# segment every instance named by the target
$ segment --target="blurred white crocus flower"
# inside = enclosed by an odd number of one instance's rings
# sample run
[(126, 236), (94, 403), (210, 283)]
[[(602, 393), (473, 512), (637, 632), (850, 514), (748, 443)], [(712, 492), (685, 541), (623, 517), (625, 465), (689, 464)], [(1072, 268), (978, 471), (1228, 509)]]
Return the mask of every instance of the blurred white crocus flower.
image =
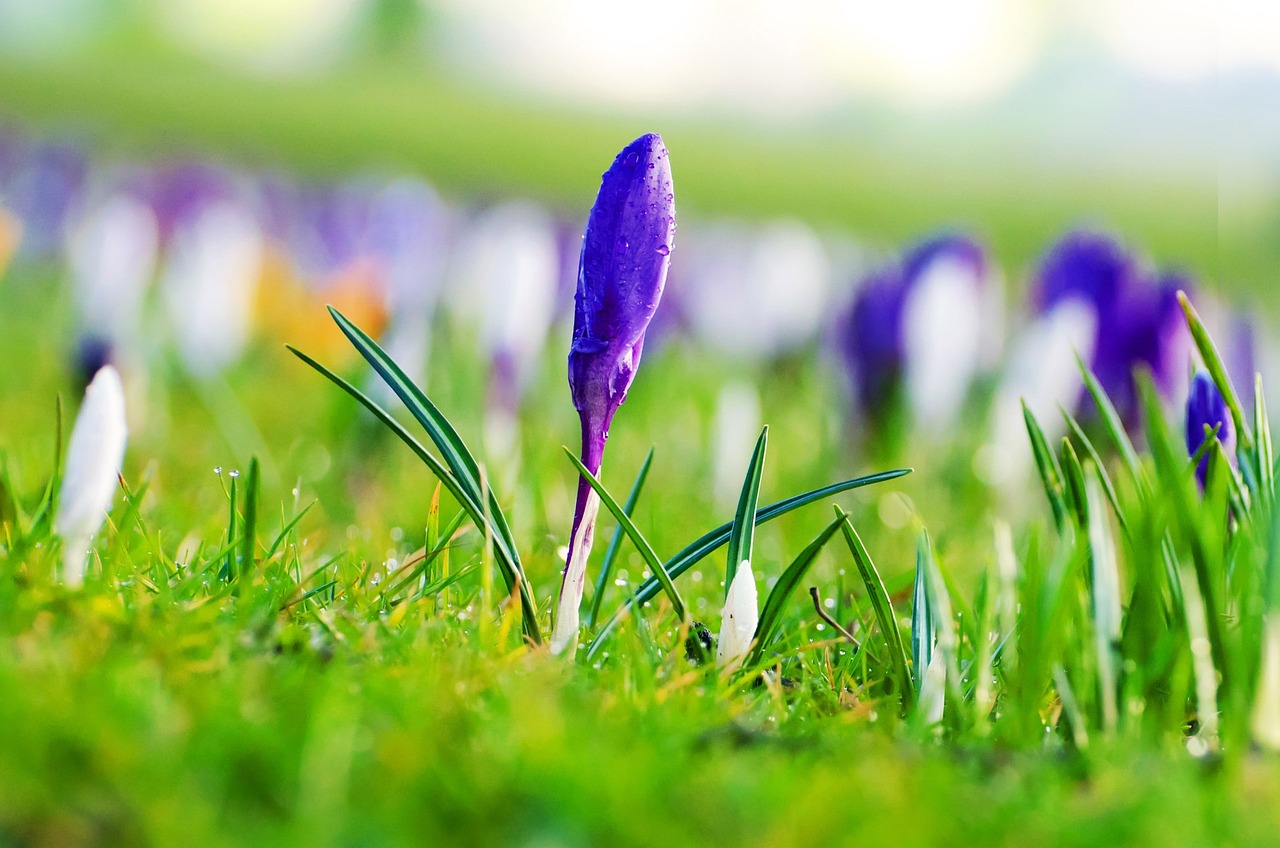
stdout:
[(1023, 401), (1036, 417), (1051, 445), (1064, 433), (1066, 426), (1058, 407), (1073, 410), (1082, 390), (1082, 381), (1077, 358), (1089, 362), (1096, 342), (1097, 320), (1092, 308), (1079, 300), (1071, 299), (1059, 304), (1029, 327), (1015, 340), (994, 401), (991, 444), (984, 449), (984, 474), (991, 483), (1018, 484), (1030, 469), (1032, 458), (1027, 440), (1022, 408)]
[(527, 201), (511, 201), (488, 210), (473, 224), (465, 262), (465, 278), (471, 297), (469, 304), (478, 324), (482, 351), (491, 366), (485, 440), (491, 456), (512, 459), (519, 438), (518, 414), (523, 394), (536, 372), (554, 315), (561, 264), (553, 218), (539, 206)]
[(238, 204), (218, 200), (177, 226), (168, 257), (163, 283), (175, 338), (180, 354), (191, 372), (209, 377), (233, 362), (239, 355), (248, 339), (254, 297), (261, 268), (263, 245), (261, 230), (255, 218)]
[(698, 336), (723, 352), (746, 358), (765, 358), (783, 354), (814, 339), (827, 314), (832, 283), (831, 261), (821, 240), (809, 227), (797, 220), (778, 220), (757, 229), (727, 228), (691, 245), (686, 284), (681, 292), (686, 316)]
[(980, 253), (940, 252), (926, 265), (904, 303), (903, 336), (906, 378), (905, 384), (913, 422), (924, 430), (937, 433), (946, 432), (954, 424), (983, 358), (983, 340), (999, 322), (999, 315), (984, 315), (987, 267)]
[(724, 511), (732, 511), (739, 496), (743, 478), (762, 425), (761, 396), (753, 383), (738, 380), (726, 383), (718, 393), (712, 429), (712, 466), (713, 490), (717, 505)]
[(62, 539), (64, 560), (62, 579), (69, 587), (82, 586), (91, 543), (106, 518), (116, 489), (125, 450), (127, 434), (123, 388), (117, 371), (109, 365), (99, 370), (87, 388), (71, 434), (53, 530)]
[(147, 205), (126, 193), (117, 193), (108, 197), (85, 216), (71, 234), (68, 249), (81, 332), (87, 338), (94, 338), (113, 347), (136, 339), (144, 298), (155, 271), (159, 238), (159, 229), (156, 217)]
[(741, 664), (750, 649), (759, 619), (758, 596), (750, 561), (744, 559), (738, 567), (727, 594), (722, 616), (722, 623), (718, 641), (717, 661), (722, 667), (735, 668)]

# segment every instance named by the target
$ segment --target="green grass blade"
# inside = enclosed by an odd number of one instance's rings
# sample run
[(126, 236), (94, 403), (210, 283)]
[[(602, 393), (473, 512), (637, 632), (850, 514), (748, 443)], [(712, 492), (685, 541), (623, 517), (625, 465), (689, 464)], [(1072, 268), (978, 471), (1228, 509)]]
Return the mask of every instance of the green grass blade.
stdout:
[[(896, 469), (849, 480), (797, 495), (758, 510), (756, 514), (756, 523), (761, 524), (801, 507), (847, 491), (899, 478), (911, 473), (911, 469)], [(724, 524), (695, 540), (667, 561), (666, 571), (673, 580), (727, 542), (732, 524)], [(657, 595), (662, 588), (657, 578), (650, 578), (642, 584), (614, 614), (607, 620), (588, 647), (588, 657), (593, 656), (630, 608), (636, 608)]]
[(1184, 292), (1179, 291), (1177, 295), (1194, 342), (1206, 368), (1227, 405), (1232, 417), (1240, 447), (1247, 451), (1251, 449), (1252, 439), (1248, 423), (1244, 415), (1243, 408), (1218, 350), (1194, 307)]
[(753, 546), (755, 523), (753, 519), (757, 510), (760, 487), (768, 439), (768, 429), (767, 424), (762, 430), (754, 449), (741, 491), (727, 546), (725, 589), (726, 598), (739, 564), (751, 560)]
[(915, 576), (914, 580), (910, 634), (912, 669), (912, 680), (918, 696), (923, 685), (925, 672), (932, 660), (937, 629), (930, 602), (929, 577), (924, 549), (918, 545), (917, 550)]
[(420, 577), (453, 542), (453, 537), (467, 517), (465, 511), (459, 511), (437, 537), (437, 543), (429, 550), (425, 552), (420, 562), (415, 563), (411, 571), (393, 586), (386, 587), (381, 594), (388, 598), (393, 597)]
[(900, 631), (889, 596), (882, 579), (848, 515), (837, 507), (842, 519), (841, 529), (871, 601), (878, 625), (888, 648), (890, 665), (895, 686), (902, 701), (902, 712), (907, 712), (914, 702), (915, 689)]
[(1067, 410), (1059, 408), (1071, 432), (1084, 449), (1087, 457), (1092, 462), (1102, 486), (1107, 500), (1123, 531), (1128, 532), (1125, 515), (1121, 509), (1117, 493), (1111, 479), (1099, 454), (1092, 442), (1076, 420)]
[(844, 518), (839, 516), (804, 549), (780, 576), (763, 605), (754, 635), (752, 647), (743, 666), (750, 667), (759, 663), (767, 644), (771, 642), (781, 623), (786, 604), (815, 561), (821, 551), (844, 522)]
[(256, 550), (260, 487), (260, 474), (259, 461), (256, 457), (251, 457), (245, 485), (243, 518), (242, 545), (240, 556), (240, 571), (243, 575), (254, 563)]
[[(624, 528), (619, 524), (612, 536), (601, 564), (595, 588), (585, 621), (586, 627), (593, 631), (597, 623), (601, 606), (624, 536)], [(655, 454), (651, 447), (634, 481), (623, 508), (629, 517), (633, 514), (647, 478)]]
[(1049, 448), (1042, 429), (1028, 406), (1023, 402), (1022, 407), (1024, 420), (1041, 480), (1052, 510), (1056, 526), (1060, 532), (1065, 529), (1067, 513), (1062, 472), (1057, 460)]
[(1088, 523), (1089, 506), (1085, 491), (1085, 474), (1078, 456), (1070, 440), (1064, 436), (1061, 443), (1060, 458), (1065, 486), (1066, 499), (1080, 526)]
[(1077, 363), (1087, 390), (1093, 400), (1104, 428), (1122, 459), (1134, 482), (1138, 486), (1140, 491), (1145, 491), (1144, 477), (1139, 457), (1119, 415), (1109, 397), (1092, 371), (1078, 356)]
[(1086, 495), (1088, 500), (1087, 527), (1091, 562), (1093, 617), (1098, 666), (1098, 680), (1101, 696), (1103, 728), (1108, 733), (1114, 733), (1118, 724), (1119, 645), (1122, 631), (1122, 604), (1117, 551), (1108, 521), (1102, 506), (1101, 485), (1093, 472), (1085, 479)]
[[(298, 349), (285, 345), (291, 352), (360, 403), (420, 458), (480, 528), (486, 526), (486, 516), (478, 498), (472, 498), (469, 493), (444, 465), (382, 407), (346, 380)], [(495, 540), (496, 559), (509, 591), (515, 586), (519, 586), (525, 635), (537, 644), (542, 642), (537, 619), (537, 607), (519, 561), (506, 547)]]
[(488, 525), (513, 564), (520, 569), (518, 549), (506, 519), (493, 492), (482, 484), (479, 465), (455, 428), (419, 388), (375, 341), (333, 307), (327, 307), (336, 324), (426, 431), (456, 479), (478, 505), (487, 502), (488, 521), (480, 526)]
[(302, 519), (316, 503), (316, 501), (312, 501), (284, 525), (269, 547), (264, 557), (264, 561), (269, 561), (278, 551), (290, 532), (295, 529)]
[(579, 472), (592, 488), (622, 527), (658, 581), (670, 600), (678, 618), (683, 623), (686, 619), (686, 607), (663, 563), (647, 540), (639, 530), (627, 513), (573, 452), (566, 447), (564, 451)]

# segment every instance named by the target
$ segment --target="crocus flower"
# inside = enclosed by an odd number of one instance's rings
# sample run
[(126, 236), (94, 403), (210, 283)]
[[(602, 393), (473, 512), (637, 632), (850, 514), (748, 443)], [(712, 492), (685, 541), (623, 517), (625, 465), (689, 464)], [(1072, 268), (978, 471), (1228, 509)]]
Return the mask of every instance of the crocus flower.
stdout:
[(68, 250), (81, 334), (80, 361), (85, 368), (86, 379), (91, 378), (116, 352), (120, 344), (136, 346), (143, 303), (157, 265), (158, 233), (157, 221), (149, 206), (127, 192), (119, 191), (110, 195), (95, 205), (73, 230), (69, 239)]
[(727, 594), (722, 616), (722, 622), (717, 649), (717, 661), (721, 666), (732, 667), (740, 665), (750, 649), (759, 620), (758, 595), (750, 562), (744, 559), (737, 569)]
[[(667, 150), (658, 134), (646, 134), (625, 147), (605, 173), (585, 230), (579, 266), (572, 345), (567, 364), (571, 394), (581, 422), (581, 462), (594, 474), (598, 474), (613, 417), (624, 400), (640, 360), (647, 328), (656, 310), (665, 285), (675, 228), (674, 194)], [(585, 480), (580, 478), (571, 537), (551, 645), (556, 653), (576, 648), (578, 614), (599, 500)]]
[(249, 211), (237, 203), (221, 201), (200, 210), (192, 219), (180, 222), (175, 229), (161, 283), (164, 291), (179, 353), (191, 372), (208, 377), (237, 359), (248, 339), (255, 292), (261, 268), (263, 243), (257, 221)]
[[(1204, 371), (1198, 371), (1192, 380), (1186, 408), (1185, 432), (1188, 455), (1193, 457), (1213, 434), (1222, 445), (1228, 457), (1233, 456), (1235, 445), (1235, 433), (1232, 419), (1225, 401), (1211, 377)], [(1205, 485), (1211, 457), (1207, 454), (1198, 463), (1195, 473), (1202, 489)]]
[(927, 240), (910, 249), (901, 261), (882, 266), (863, 281), (841, 331), (841, 347), (852, 378), (857, 405), (873, 419), (883, 421), (903, 402), (916, 422), (934, 429), (945, 429), (958, 413), (983, 356), (984, 338), (993, 333), (998, 320), (984, 313), (984, 289), (990, 272), (984, 250), (976, 241), (964, 236), (949, 234)]
[[(1125, 423), (1132, 425), (1137, 423), (1138, 406), (1132, 373), (1139, 364), (1150, 369), (1158, 388), (1167, 399), (1181, 394), (1190, 342), (1176, 297), (1178, 289), (1189, 290), (1190, 281), (1174, 273), (1155, 278), (1118, 240), (1101, 232), (1077, 231), (1068, 234), (1050, 249), (1041, 265), (1033, 291), (1033, 301), (1041, 315), (1047, 315), (1069, 303), (1089, 310), (1094, 316), (1095, 334), (1088, 350), (1079, 353), (1089, 364)], [(1078, 389), (1072, 399), (1064, 399), (1064, 406), (1072, 410), (1081, 396)]]
[(53, 530), (63, 540), (63, 580), (68, 586), (77, 587), (82, 584), (90, 545), (105, 519), (115, 491), (126, 445), (125, 403), (121, 381), (113, 366), (106, 366), (99, 371), (87, 388), (71, 434)]
[(823, 242), (811, 228), (796, 220), (779, 219), (757, 227), (721, 226), (702, 238), (682, 244), (682, 265), (685, 274), (680, 288), (682, 317), (696, 337), (718, 350), (742, 359), (775, 358), (810, 342), (821, 329), (829, 307), (832, 274), (831, 261)]

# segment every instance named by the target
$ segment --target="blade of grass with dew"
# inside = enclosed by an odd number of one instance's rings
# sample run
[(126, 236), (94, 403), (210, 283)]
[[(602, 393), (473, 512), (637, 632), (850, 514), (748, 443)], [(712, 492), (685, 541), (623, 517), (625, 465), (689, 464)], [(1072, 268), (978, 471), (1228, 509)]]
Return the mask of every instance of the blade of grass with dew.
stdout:
[(1022, 407), (1024, 422), (1029, 436), (1034, 457), (1045, 493), (1052, 510), (1056, 526), (1060, 532), (1065, 529), (1067, 512), (1061, 468), (1049, 448), (1044, 434), (1034, 415), (1024, 400)]
[(661, 585), (671, 602), (678, 619), (683, 624), (687, 618), (686, 607), (663, 563), (647, 540), (639, 530), (630, 517), (605, 488), (601, 482), (590, 472), (573, 451), (565, 446), (564, 451), (575, 467), (600, 498), (602, 502), (614, 516)]
[[(602, 603), (615, 563), (620, 552), (624, 533), (623, 527), (619, 523), (611, 538), (600, 567), (595, 588), (585, 621), (586, 627), (593, 631), (597, 623)], [(654, 449), (650, 448), (633, 483), (623, 508), (629, 517), (633, 514), (647, 478), (654, 456)]]
[[(424, 574), (427, 570), (448, 548), (453, 543), (454, 535), (467, 517), (465, 511), (459, 511), (440, 534), (436, 536), (436, 544), (424, 553), (421, 560), (413, 564), (412, 570), (398, 582), (385, 588), (381, 594), (385, 598), (393, 597)], [(447, 573), (441, 577), (448, 577)]]
[(753, 639), (752, 647), (744, 663), (744, 667), (751, 667), (760, 663), (764, 651), (780, 627), (786, 604), (816, 560), (818, 555), (844, 522), (844, 518), (838, 515), (834, 521), (810, 542), (780, 576), (768, 596), (762, 608)]
[[(801, 507), (847, 491), (898, 478), (911, 473), (911, 469), (897, 469), (856, 478), (790, 497), (758, 510), (756, 514), (756, 525), (761, 524)], [(731, 522), (712, 530), (688, 545), (665, 563), (665, 571), (674, 579), (726, 543), (732, 527)], [(661, 589), (660, 581), (651, 577), (643, 583), (605, 623), (587, 648), (589, 658), (598, 651), (604, 640), (617, 626), (628, 611), (655, 597)]]
[[(378, 404), (346, 380), (298, 349), (287, 345), (287, 349), (300, 359), (336, 385), (361, 404), (418, 456), (470, 516), (478, 527), (484, 527), (486, 516), (478, 498), (473, 498), (451, 472), (396, 420)], [(535, 643), (541, 643), (536, 604), (533, 599), (532, 592), (518, 559), (513, 557), (505, 545), (495, 544), (498, 564), (509, 589), (519, 585), (525, 636)]]
[(915, 691), (905, 649), (890, 598), (881, 577), (854, 526), (848, 513), (836, 507), (838, 513), (842, 518), (841, 529), (871, 601), (878, 625), (888, 648), (891, 676), (902, 702), (902, 712), (906, 712), (914, 702)]
[(727, 597), (739, 564), (743, 561), (751, 561), (755, 524), (754, 517), (757, 511), (760, 486), (768, 439), (768, 425), (762, 429), (753, 451), (740, 494), (728, 541), (725, 577), (725, 592)]

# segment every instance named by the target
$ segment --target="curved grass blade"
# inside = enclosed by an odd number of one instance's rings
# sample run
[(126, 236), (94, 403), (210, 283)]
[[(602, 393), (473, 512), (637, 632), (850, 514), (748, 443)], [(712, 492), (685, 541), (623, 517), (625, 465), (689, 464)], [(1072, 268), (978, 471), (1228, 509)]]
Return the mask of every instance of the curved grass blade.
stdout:
[[(612, 536), (603, 558), (585, 623), (589, 630), (594, 629), (597, 623), (603, 598), (612, 573), (614, 564), (620, 551), (625, 530), (619, 523)], [(651, 448), (641, 466), (623, 507), (628, 516), (633, 514), (651, 466), (655, 450)]]
[(1049, 448), (1043, 432), (1034, 415), (1024, 401), (1022, 405), (1024, 420), (1040, 477), (1054, 516), (1055, 525), (1060, 532), (1065, 529), (1067, 510), (1064, 494), (1062, 471), (1055, 457)]
[(464, 511), (457, 513), (441, 533), (437, 537), (437, 544), (424, 553), (420, 561), (414, 564), (410, 572), (394, 585), (384, 589), (381, 595), (385, 598), (393, 597), (420, 577), (448, 548), (453, 542), (453, 537), (467, 516)]
[(1072, 433), (1084, 448), (1087, 458), (1092, 462), (1106, 497), (1119, 523), (1122, 532), (1128, 534), (1127, 522), (1121, 509), (1116, 491), (1110, 477), (1101, 458), (1092, 442), (1084, 432), (1075, 418), (1064, 409), (1059, 407), (1064, 419)]
[(892, 678), (902, 700), (902, 710), (904, 715), (914, 702), (915, 690), (901, 635), (891, 602), (883, 581), (847, 513), (837, 507), (837, 511), (842, 519), (841, 529), (872, 603), (877, 622), (888, 647)]
[(756, 512), (768, 438), (767, 424), (762, 430), (754, 449), (741, 491), (727, 546), (725, 586), (726, 599), (739, 565), (744, 560), (750, 561), (753, 547), (755, 523), (752, 519)]
[[(485, 526), (485, 515), (478, 498), (473, 499), (451, 472), (396, 420), (378, 404), (346, 380), (298, 349), (285, 345), (289, 350), (360, 403), (420, 458), (480, 528)], [(542, 641), (537, 618), (537, 608), (532, 596), (532, 592), (518, 559), (512, 557), (507, 548), (495, 540), (494, 546), (498, 564), (509, 590), (518, 584), (520, 591), (525, 636), (535, 643)]]
[(1241, 403), (1225, 367), (1220, 354), (1197, 312), (1184, 292), (1179, 291), (1177, 296), (1187, 322), (1189, 330), (1206, 368), (1226, 403), (1231, 414), (1240, 447), (1246, 452), (1252, 447), (1252, 436)]
[(1104, 427), (1124, 462), (1139, 489), (1145, 491), (1144, 477), (1138, 455), (1118, 413), (1106, 392), (1090, 368), (1077, 355), (1077, 363), (1088, 392), (1093, 400)]
[(1078, 524), (1084, 525), (1088, 519), (1088, 505), (1084, 488), (1084, 472), (1077, 454), (1069, 438), (1065, 437), (1061, 441), (1060, 456), (1067, 498)]
[(743, 667), (750, 667), (759, 663), (766, 647), (780, 626), (785, 605), (813, 564), (819, 554), (844, 521), (843, 517), (838, 517), (803, 550), (781, 575), (768, 596), (759, 617), (751, 648)]
[(686, 607), (664, 565), (650, 544), (636, 526), (628, 514), (607, 491), (599, 480), (594, 476), (571, 450), (566, 447), (564, 451), (579, 472), (592, 488), (622, 527), (668, 596), (679, 619), (682, 623), (686, 620)]
[[(758, 510), (755, 517), (756, 524), (761, 524), (808, 504), (851, 490), (902, 477), (910, 473), (912, 469), (896, 469), (845, 481), (797, 495)], [(727, 542), (732, 525), (724, 524), (692, 542), (665, 563), (666, 572), (673, 580)], [(628, 609), (637, 607), (656, 596), (662, 588), (656, 578), (647, 579), (606, 622), (587, 648), (589, 658), (597, 652), (605, 639), (617, 626)]]
[(482, 484), (478, 463), (454, 427), (421, 390), (374, 340), (332, 306), (328, 310), (340, 329), (424, 428), (458, 482), (477, 504), (485, 503), (487, 490), (487, 508), (493, 533), (507, 550), (508, 556), (519, 569), (518, 550), (509, 526), (493, 492)]

